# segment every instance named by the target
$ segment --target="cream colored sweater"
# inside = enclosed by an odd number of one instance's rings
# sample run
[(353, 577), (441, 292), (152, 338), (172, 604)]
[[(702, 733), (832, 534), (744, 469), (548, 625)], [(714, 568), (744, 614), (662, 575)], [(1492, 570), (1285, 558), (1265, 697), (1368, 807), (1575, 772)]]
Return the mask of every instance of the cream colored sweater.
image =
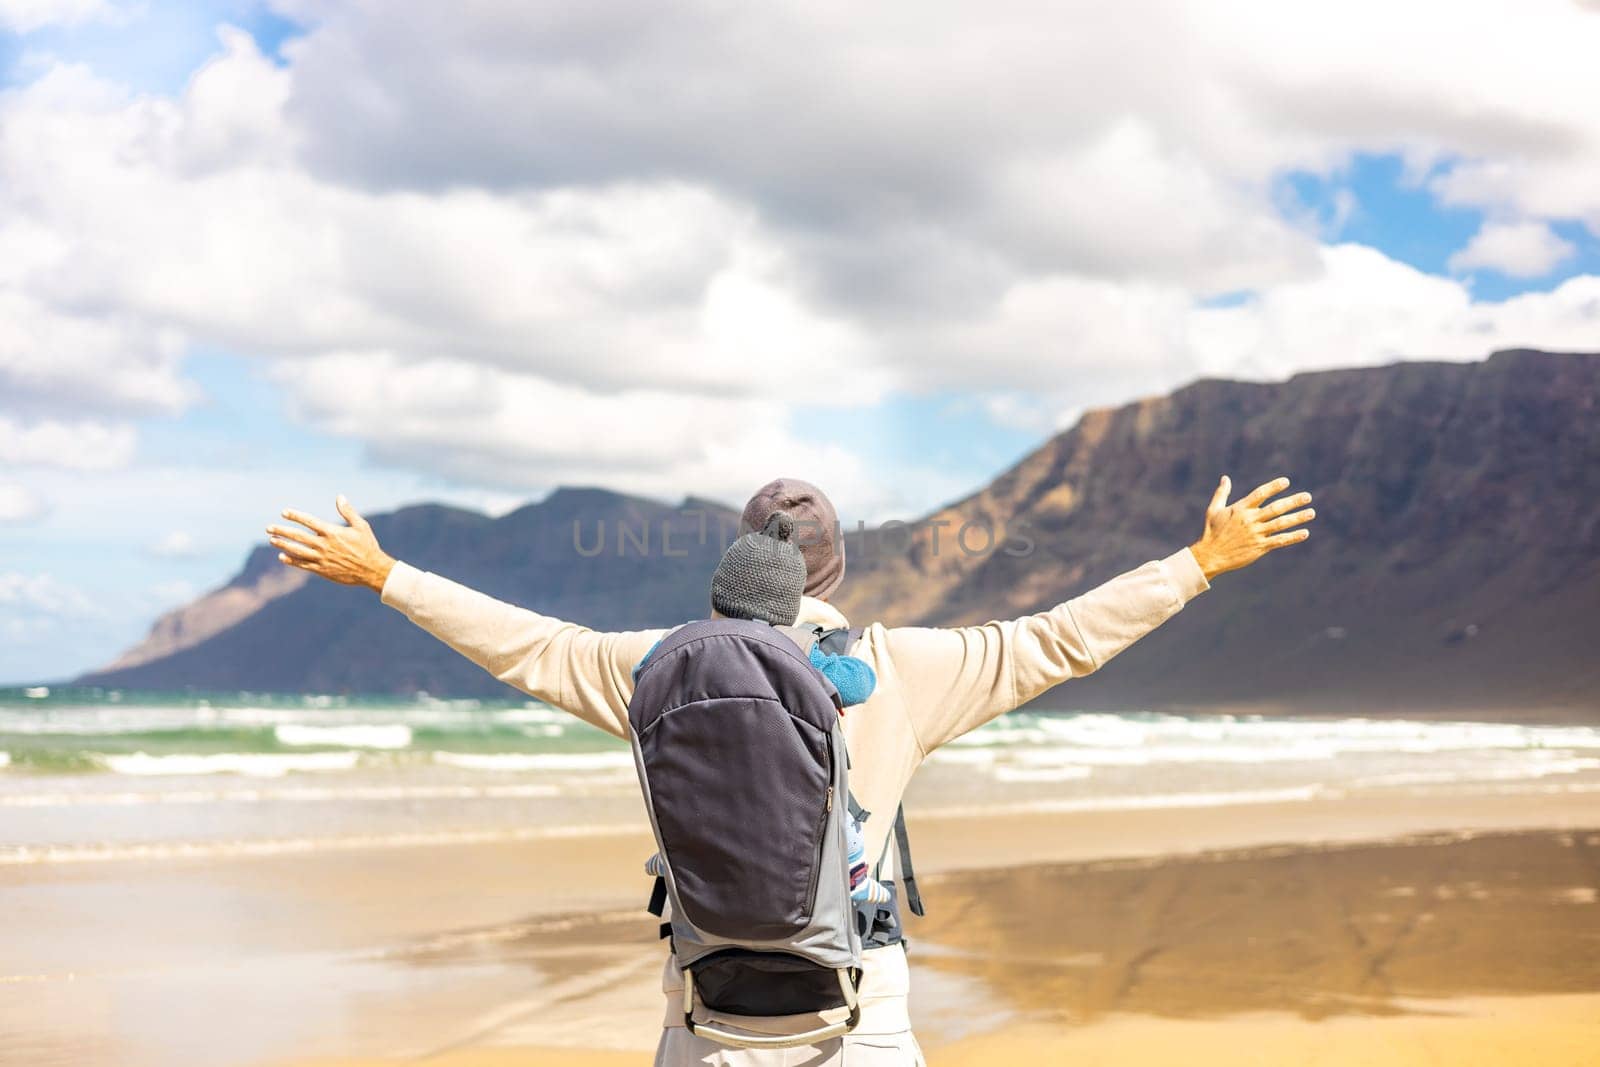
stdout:
[[(879, 814), (864, 826), (868, 856), (882, 855), (902, 794), (919, 764), (931, 751), (1072, 678), (1087, 675), (1178, 612), (1190, 599), (1210, 587), (1188, 548), (1128, 572), (1050, 610), (1016, 619), (955, 628), (868, 626), (850, 653), (866, 660), (878, 676), (873, 697), (844, 716), (844, 729), (851, 756), (851, 791), (866, 809)], [(505, 683), (625, 739), (633, 668), (666, 630), (605, 633), (513, 606), (401, 562), (394, 566), (381, 592), (382, 601)], [(858, 1034), (891, 1034), (908, 1029), (906, 955), (897, 947), (866, 953), (862, 991), (863, 1015)], [(681, 1025), (681, 979), (670, 956), (664, 977), (667, 1025)], [(830, 604), (806, 597), (800, 621), (840, 628), (848, 623)]]

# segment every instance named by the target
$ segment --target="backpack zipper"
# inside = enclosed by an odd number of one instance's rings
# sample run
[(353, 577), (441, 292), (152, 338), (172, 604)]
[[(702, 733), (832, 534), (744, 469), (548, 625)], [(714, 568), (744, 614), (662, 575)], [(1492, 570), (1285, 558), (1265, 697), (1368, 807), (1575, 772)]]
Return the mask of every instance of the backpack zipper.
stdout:
[(832, 781), (834, 770), (831, 743), (827, 748), (827, 765), (830, 784), (826, 791), (824, 808), (819, 821), (807, 896), (807, 917), (808, 923), (814, 919), (816, 907), (816, 895), (829, 822), (833, 804), (834, 787)]

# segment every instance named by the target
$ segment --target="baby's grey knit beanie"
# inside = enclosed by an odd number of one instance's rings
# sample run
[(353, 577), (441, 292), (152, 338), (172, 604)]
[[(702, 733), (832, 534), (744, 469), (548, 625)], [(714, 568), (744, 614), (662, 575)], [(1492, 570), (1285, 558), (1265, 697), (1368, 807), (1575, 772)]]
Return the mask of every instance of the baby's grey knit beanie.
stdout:
[(807, 579), (807, 569), (801, 550), (792, 541), (796, 522), (785, 512), (779, 511), (771, 515), (762, 531), (745, 534), (730, 545), (713, 575), (711, 586), (711, 600), (713, 609), (729, 618), (760, 620), (779, 626), (795, 625)]

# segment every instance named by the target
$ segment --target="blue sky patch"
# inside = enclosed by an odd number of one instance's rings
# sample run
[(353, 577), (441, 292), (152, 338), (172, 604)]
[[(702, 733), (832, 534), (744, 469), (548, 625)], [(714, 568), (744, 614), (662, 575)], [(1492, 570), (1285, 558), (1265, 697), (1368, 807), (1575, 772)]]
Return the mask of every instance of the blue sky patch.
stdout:
[(199, 0), (189, 3), (172, 0), (155, 0), (132, 8), (120, 19), (41, 28), (26, 34), (0, 33), (0, 84), (17, 84), (30, 80), (36, 74), (27, 58), (39, 54), (88, 65), (101, 77), (127, 85), (131, 90), (170, 95), (179, 94), (195, 71), (221, 48), (216, 31), (219, 25), (229, 24), (250, 32), (262, 52), (282, 64), (282, 44), (302, 31), (295, 23), (270, 10), (262, 0)]
[(1322, 225), (1321, 237), (1328, 242), (1354, 242), (1374, 247), (1395, 259), (1432, 274), (1448, 274), (1448, 257), (1466, 245), (1481, 224), (1482, 214), (1472, 209), (1440, 207), (1425, 184), (1408, 181), (1399, 155), (1357, 155), (1350, 164), (1325, 176), (1302, 171), (1289, 172), (1282, 181), (1299, 203), (1311, 211)]
[(1600, 273), (1600, 244), (1578, 221), (1555, 222), (1552, 228), (1578, 250), (1546, 276), (1531, 278), (1510, 277), (1493, 270), (1451, 271), (1450, 257), (1466, 247), (1487, 217), (1479, 209), (1439, 204), (1427, 186), (1427, 179), (1452, 165), (1447, 161), (1419, 178), (1408, 177), (1399, 154), (1358, 154), (1349, 164), (1325, 175), (1302, 171), (1290, 172), (1281, 179), (1291, 213), (1297, 208), (1317, 219), (1323, 241), (1361, 243), (1429, 274), (1458, 277), (1467, 282), (1475, 300), (1500, 301), (1527, 291), (1545, 291), (1573, 276)]

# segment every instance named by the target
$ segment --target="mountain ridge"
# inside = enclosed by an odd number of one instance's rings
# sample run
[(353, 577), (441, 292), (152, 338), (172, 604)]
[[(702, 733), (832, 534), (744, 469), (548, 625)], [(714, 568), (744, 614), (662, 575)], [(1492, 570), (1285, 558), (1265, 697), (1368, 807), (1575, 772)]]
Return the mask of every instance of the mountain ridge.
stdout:
[[(1280, 473), (1317, 495), (1312, 539), (1230, 576), (1100, 672), (1050, 693), (1048, 706), (1119, 708), (1280, 707), (1297, 711), (1378, 713), (1388, 708), (1559, 707), (1600, 711), (1600, 672), (1589, 636), (1600, 627), (1600, 355), (1514, 348), (1473, 363), (1423, 361), (1304, 373), (1276, 383), (1202, 378), (1168, 394), (1090, 411), (974, 492), (935, 509), (894, 541), (882, 529), (850, 534), (847, 575), (835, 601), (856, 622), (954, 625), (1039, 611), (1195, 539), (1217, 475), (1230, 473), (1237, 495)], [(705, 614), (707, 584), (722, 544), (700, 536), (698, 509), (731, 532), (738, 512), (691, 496), (676, 506), (592, 487), (567, 487), (497, 518), (442, 505), (415, 505), (371, 520), (390, 553), (513, 603), (603, 629), (668, 625)], [(160, 620), (145, 643), (80, 683), (167, 688), (220, 682), (220, 687), (505, 695), (507, 688), (375, 600), (319, 581), (265, 589), (260, 546), (230, 583)], [(291, 617), (319, 636), (301, 647), (304, 665), (270, 654), (271, 668), (248, 665), (253, 650), (270, 644)], [(992, 529), (996, 547), (1020, 529), (1032, 544), (1027, 553), (952, 551), (952, 536), (962, 526)], [(666, 529), (683, 558), (641, 555), (637, 532)], [(614, 536), (597, 556), (580, 539), (609, 526)], [(195, 609), (227, 589), (232, 600)]]
[(1600, 678), (1582, 636), (1600, 630), (1600, 443), (1592, 425), (1600, 399), (1600, 356), (1507, 349), (1478, 364), (1415, 363), (1310, 373), (1279, 383), (1197, 382), (1165, 396), (1089, 413), (975, 493), (935, 513), (947, 521), (1029, 521), (1041, 548), (1025, 562), (998, 552), (974, 561), (949, 552), (935, 558), (924, 536), (902, 554), (858, 554), (839, 605), (851, 614), (868, 607), (885, 623), (960, 624), (1036, 611), (1194, 538), (1216, 474), (1230, 473), (1237, 495), (1281, 473), (1315, 494), (1318, 514), (1309, 542), (1268, 557), (1243, 574), (1224, 576), (1178, 618), (1125, 652), (1114, 667), (1068, 686), (1074, 705), (1112, 708), (1276, 704), (1332, 712), (1407, 707), (1540, 705), (1596, 708)]

